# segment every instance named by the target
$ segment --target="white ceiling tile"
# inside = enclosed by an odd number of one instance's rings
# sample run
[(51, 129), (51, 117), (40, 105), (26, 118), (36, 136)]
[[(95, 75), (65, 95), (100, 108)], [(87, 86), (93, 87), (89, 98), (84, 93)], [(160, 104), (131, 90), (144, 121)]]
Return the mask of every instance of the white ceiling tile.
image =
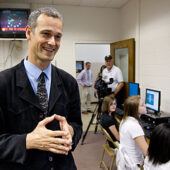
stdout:
[(129, 0), (112, 0), (106, 4), (105, 7), (119, 8), (123, 6), (125, 4), (127, 4), (125, 3)]
[(52, 1), (54, 0), (28, 0), (28, 3), (43, 4), (52, 4)]
[[(5, 3), (7, 1), (4, 0), (0, 0), (0, 3)], [(9, 0), (10, 3), (12, 0)]]
[(105, 5), (106, 4), (110, 2), (110, 0), (81, 0), (81, 5), (85, 6), (89, 6), (100, 7), (104, 7)]
[(28, 3), (28, 0), (0, 0), (0, 3)]
[(52, 5), (56, 4), (63, 5), (74, 5), (85, 6), (98, 7), (115, 8), (119, 8), (123, 6), (127, 1), (130, 1), (128, 0), (0, 0), (0, 3), (26, 3), (30, 4), (28, 3), (35, 4), (47, 4)]
[(66, 5), (80, 5), (80, 1), (82, 0), (52, 0), (53, 2), (53, 4), (57, 4)]

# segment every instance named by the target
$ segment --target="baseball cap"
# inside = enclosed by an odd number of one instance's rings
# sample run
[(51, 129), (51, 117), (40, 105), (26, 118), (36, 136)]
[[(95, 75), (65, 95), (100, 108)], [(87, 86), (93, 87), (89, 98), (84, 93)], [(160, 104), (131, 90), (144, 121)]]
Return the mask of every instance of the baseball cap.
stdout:
[(105, 61), (113, 59), (112, 58), (112, 56), (111, 55), (107, 55), (106, 57), (105, 55)]

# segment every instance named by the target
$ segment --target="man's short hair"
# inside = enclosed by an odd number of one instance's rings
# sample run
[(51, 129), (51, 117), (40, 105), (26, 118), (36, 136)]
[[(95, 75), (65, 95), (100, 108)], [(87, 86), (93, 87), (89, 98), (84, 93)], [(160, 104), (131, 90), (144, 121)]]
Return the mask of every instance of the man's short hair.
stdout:
[(113, 57), (111, 55), (107, 55), (106, 57), (105, 55), (105, 61), (111, 60)]
[(42, 14), (44, 14), (51, 17), (57, 18), (61, 20), (63, 23), (63, 18), (61, 14), (57, 11), (57, 9), (50, 7), (46, 7), (42, 8), (39, 8), (31, 12), (31, 14), (29, 16), (28, 20), (28, 24), (31, 28), (34, 32), (34, 28), (35, 29), (37, 22), (37, 18)]
[(91, 64), (91, 62), (86, 62), (85, 65)]

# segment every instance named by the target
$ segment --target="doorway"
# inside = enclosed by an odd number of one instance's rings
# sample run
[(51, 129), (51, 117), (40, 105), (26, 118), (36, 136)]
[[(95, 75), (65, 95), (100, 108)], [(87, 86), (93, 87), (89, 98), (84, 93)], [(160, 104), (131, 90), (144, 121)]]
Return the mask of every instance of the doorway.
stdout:
[[(110, 44), (98, 43), (76, 43), (75, 48), (75, 54), (77, 63), (84, 61), (84, 65), (87, 61), (91, 62), (92, 78), (93, 83), (95, 82), (97, 75), (100, 70), (100, 67), (105, 64), (104, 58), (105, 56), (110, 54)], [(97, 102), (98, 100), (98, 99), (94, 97), (94, 95), (92, 97), (92, 102)], [(80, 92), (80, 98), (81, 96), (81, 86), (79, 86)], [(93, 90), (92, 94), (94, 94), (95, 91), (94, 87)], [(77, 76), (80, 73), (76, 73), (76, 78)]]
[(121, 91), (120, 96), (122, 99), (122, 103), (123, 103), (125, 99), (129, 96), (129, 82), (135, 82), (135, 39), (133, 38), (131, 39), (125, 40), (113, 43), (111, 43), (111, 54), (113, 57), (114, 64), (118, 66), (122, 71), (123, 76), (124, 80), (124, 87)]

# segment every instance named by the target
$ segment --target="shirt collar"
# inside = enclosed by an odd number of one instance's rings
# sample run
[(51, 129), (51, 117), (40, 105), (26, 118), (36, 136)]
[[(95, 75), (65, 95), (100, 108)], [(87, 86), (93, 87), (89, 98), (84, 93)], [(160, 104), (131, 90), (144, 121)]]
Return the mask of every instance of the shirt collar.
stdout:
[[(34, 77), (37, 81), (39, 77), (42, 72), (41, 68), (40, 70), (37, 66), (36, 66), (27, 60), (27, 56), (24, 60), (24, 64), (27, 72), (33, 77)], [(43, 72), (44, 72), (48, 80), (49, 78), (50, 80), (51, 72), (51, 63), (50, 63), (47, 68), (44, 69)]]
[(127, 116), (127, 119), (138, 122), (137, 119), (131, 116)]
[(107, 72), (111, 72), (114, 68), (114, 64), (110, 70), (109, 71), (106, 67)]

